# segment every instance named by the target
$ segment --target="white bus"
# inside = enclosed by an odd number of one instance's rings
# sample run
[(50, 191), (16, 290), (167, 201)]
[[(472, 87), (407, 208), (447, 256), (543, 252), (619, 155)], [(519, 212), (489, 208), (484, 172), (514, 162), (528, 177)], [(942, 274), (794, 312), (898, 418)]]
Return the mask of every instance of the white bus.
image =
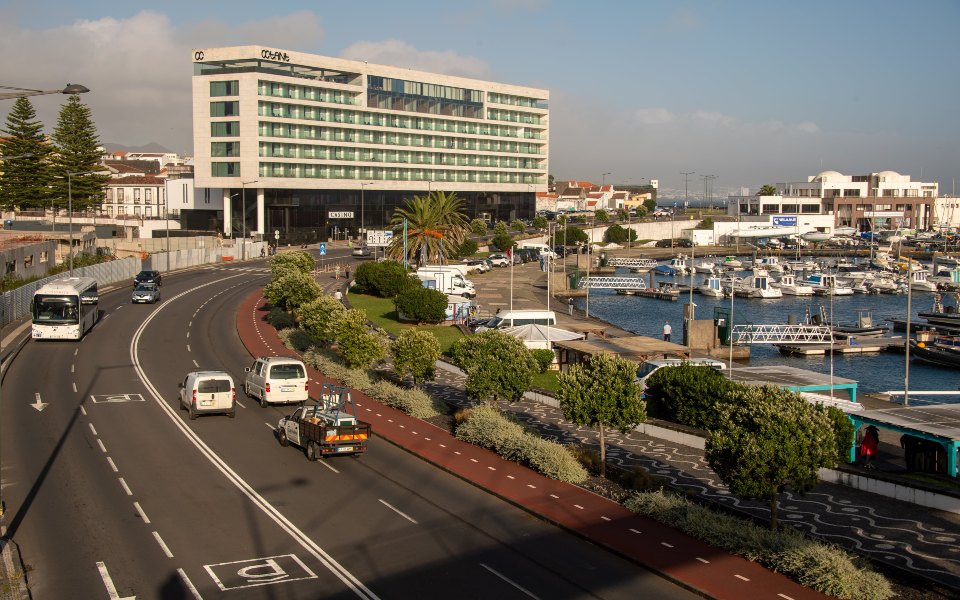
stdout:
[(78, 340), (91, 329), (98, 319), (98, 293), (96, 280), (89, 277), (69, 277), (45, 284), (35, 292), (31, 303), (32, 323), (32, 338), (37, 339), (73, 339)]

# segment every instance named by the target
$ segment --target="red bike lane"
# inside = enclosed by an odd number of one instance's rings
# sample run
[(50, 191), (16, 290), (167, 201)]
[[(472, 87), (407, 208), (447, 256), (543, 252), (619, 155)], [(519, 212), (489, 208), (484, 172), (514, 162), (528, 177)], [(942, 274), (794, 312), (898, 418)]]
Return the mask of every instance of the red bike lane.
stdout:
[[(461, 441), (435, 426), (377, 402), (355, 389), (352, 394), (361, 419), (371, 424), (373, 434), (535, 515), (656, 572), (681, 585), (710, 597), (723, 599), (762, 598), (789, 600), (828, 598), (760, 565), (716, 548), (647, 517), (635, 514), (613, 501), (574, 485), (553, 480), (525, 467), (503, 459), (492, 452)], [(237, 333), (252, 356), (298, 356), (284, 346), (273, 328), (263, 320), (265, 301), (260, 290), (245, 298), (237, 313)], [(319, 395), (319, 384), (333, 380), (310, 367), (311, 397)]]

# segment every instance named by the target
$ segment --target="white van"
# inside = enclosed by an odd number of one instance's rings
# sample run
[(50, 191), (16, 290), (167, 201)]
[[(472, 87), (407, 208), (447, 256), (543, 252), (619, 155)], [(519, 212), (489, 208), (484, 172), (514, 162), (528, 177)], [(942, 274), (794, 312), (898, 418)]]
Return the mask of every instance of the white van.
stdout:
[(552, 311), (528, 309), (503, 311), (486, 321), (481, 323), (477, 326), (476, 331), (482, 331), (488, 329), (501, 329), (529, 324), (535, 324), (551, 326), (556, 326), (556, 313)]
[(532, 249), (537, 251), (539, 255), (541, 255), (552, 258), (558, 258), (558, 255), (546, 243), (528, 242), (520, 241), (517, 247), (520, 249)]
[(423, 282), (424, 287), (435, 289), (449, 295), (457, 295), (471, 298), (476, 296), (476, 290), (472, 283), (457, 272), (449, 271), (436, 271), (431, 269), (421, 268), (416, 272), (416, 276)]
[(653, 373), (665, 367), (670, 367), (679, 366), (683, 364), (688, 364), (692, 366), (707, 366), (719, 371), (725, 371), (727, 367), (726, 363), (717, 359), (705, 358), (693, 358), (687, 359), (675, 358), (647, 360), (639, 366), (635, 382), (645, 389), (646, 387), (646, 382)]
[(288, 357), (272, 356), (257, 358), (251, 367), (245, 368), (246, 376), (244, 386), (244, 392), (248, 397), (257, 398), (262, 408), (270, 404), (306, 402), (309, 398), (309, 383), (306, 366), (301, 360)]
[(181, 408), (188, 411), (191, 420), (202, 414), (213, 414), (217, 413), (226, 414), (231, 418), (235, 417), (235, 411), (236, 393), (234, 381), (231, 375), (222, 371), (205, 370), (190, 372), (179, 385), (179, 396)]

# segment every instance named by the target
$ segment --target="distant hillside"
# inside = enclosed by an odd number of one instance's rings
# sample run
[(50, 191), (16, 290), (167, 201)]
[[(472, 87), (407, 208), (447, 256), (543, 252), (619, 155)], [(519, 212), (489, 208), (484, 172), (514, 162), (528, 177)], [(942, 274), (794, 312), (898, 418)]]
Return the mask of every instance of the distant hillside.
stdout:
[(104, 142), (103, 145), (107, 152), (110, 153), (121, 151), (130, 152), (168, 153), (172, 151), (155, 142), (151, 142), (145, 145), (135, 146), (128, 146), (121, 144), (109, 142)]

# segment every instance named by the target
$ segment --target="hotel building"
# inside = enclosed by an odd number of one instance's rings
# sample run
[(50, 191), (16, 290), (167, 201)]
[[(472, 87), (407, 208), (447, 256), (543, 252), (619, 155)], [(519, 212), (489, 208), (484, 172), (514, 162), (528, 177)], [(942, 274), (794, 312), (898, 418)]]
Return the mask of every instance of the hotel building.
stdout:
[(938, 195), (938, 182), (912, 182), (910, 175), (902, 175), (893, 171), (884, 171), (862, 175), (844, 175), (835, 171), (824, 171), (804, 182), (780, 183), (775, 185), (777, 193), (771, 196), (747, 195), (729, 196), (728, 215), (802, 215), (833, 214), (835, 227), (854, 227), (861, 231), (900, 227), (926, 229), (935, 225), (934, 205)]
[(536, 193), (547, 191), (549, 120), (548, 91), (257, 46), (195, 49), (192, 85), (196, 187), (223, 190), (224, 233), (240, 235), (241, 231), (265, 234), (271, 242), (278, 231), (279, 241), (296, 243), (357, 236), (361, 229), (383, 229), (406, 199), (434, 191), (455, 192), (463, 201), (468, 217), (507, 221), (534, 217)]

